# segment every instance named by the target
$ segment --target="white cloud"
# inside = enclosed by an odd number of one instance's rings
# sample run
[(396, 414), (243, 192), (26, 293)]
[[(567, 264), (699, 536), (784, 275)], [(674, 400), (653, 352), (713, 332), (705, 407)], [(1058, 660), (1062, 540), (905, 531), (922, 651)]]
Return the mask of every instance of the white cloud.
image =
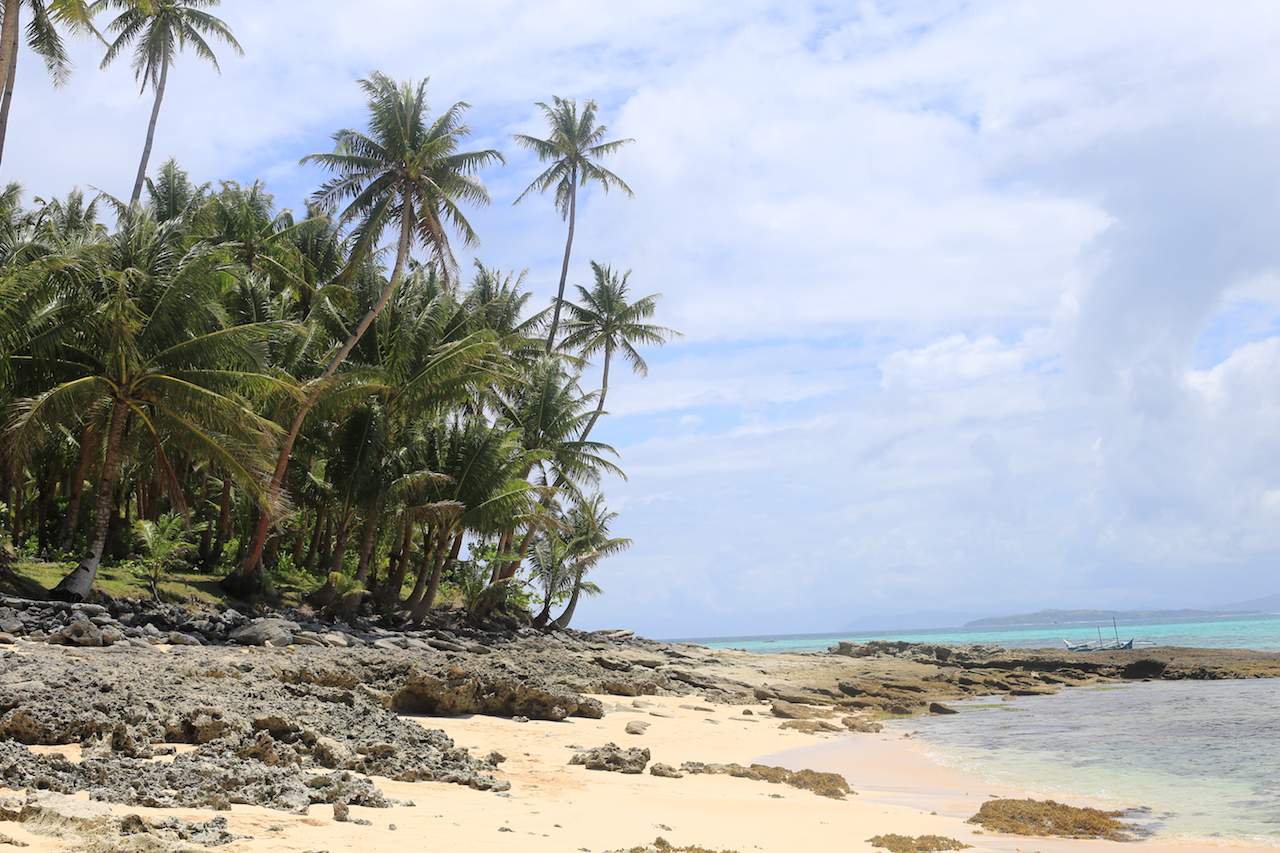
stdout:
[[(226, 2), (222, 10), (246, 43), (246, 59), (227, 58), (221, 79), (186, 57), (173, 74), (155, 159), (176, 155), (201, 178), (267, 176), (282, 202), (296, 204), (319, 177), (295, 165), (299, 155), (327, 147), (327, 133), (362, 118), (354, 78), (377, 66), (399, 77), (431, 75), (433, 101), (471, 100), (476, 142), (513, 152), (509, 167), (486, 174), (497, 203), (475, 217), (485, 260), (530, 271), (541, 300), (554, 285), (564, 228), (545, 199), (509, 206), (536, 166), (508, 144), (508, 132), (538, 127), (531, 101), (554, 94), (598, 97), (614, 134), (638, 138), (614, 163), (638, 191), (635, 200), (589, 194), (583, 202), (572, 281), (584, 281), (589, 257), (632, 268), (637, 291), (664, 293), (661, 320), (687, 337), (651, 358), (651, 378), (618, 377), (596, 436), (621, 445), (631, 481), (607, 486), (636, 549), (600, 569), (607, 595), (584, 606), (583, 619), (670, 634), (826, 629), (870, 614), (943, 608), (977, 612), (1040, 606), (1202, 603), (1273, 591), (1279, 463), (1280, 367), (1280, 162), (1273, 156), (1280, 133), (1280, 16), (1271, 2), (1001, 3), (694, 3), (474, 2), (463, 15), (446, 3), (372, 0), (356, 15), (340, 1)], [(79, 44), (74, 82), (55, 93), (26, 56), (3, 168), (42, 194), (90, 183), (123, 193), (131, 179), (147, 111), (124, 67), (97, 73), (95, 46)]]

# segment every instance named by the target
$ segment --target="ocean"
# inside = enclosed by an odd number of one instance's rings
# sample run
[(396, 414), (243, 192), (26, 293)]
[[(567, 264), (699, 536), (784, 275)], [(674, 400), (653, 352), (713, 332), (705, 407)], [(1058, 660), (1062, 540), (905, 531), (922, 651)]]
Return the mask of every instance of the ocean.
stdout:
[[(758, 652), (822, 651), (840, 641), (898, 640), (949, 645), (988, 644), (1014, 648), (1062, 648), (1064, 638), (1075, 642), (1099, 639), (1099, 625), (1072, 623), (1066, 624), (1015, 627), (998, 629), (946, 629), (702, 638), (687, 640), (714, 648), (732, 648)], [(1121, 641), (1133, 638), (1165, 645), (1211, 648), (1239, 648), (1280, 651), (1280, 614), (1264, 616), (1255, 615), (1199, 620), (1152, 622), (1119, 625)], [(1115, 638), (1110, 624), (1101, 627), (1102, 638), (1109, 640)]]
[(1161, 836), (1238, 837), (1280, 844), (1280, 679), (1259, 679), (1246, 681), (1158, 682), (1071, 689), (1051, 696), (1025, 697), (1009, 701), (971, 700), (955, 704), (957, 715), (917, 718), (893, 723), (893, 727), (916, 731), (937, 759), (995, 782), (1058, 795), (1095, 798), (1122, 807), (1151, 809), (1137, 821)]

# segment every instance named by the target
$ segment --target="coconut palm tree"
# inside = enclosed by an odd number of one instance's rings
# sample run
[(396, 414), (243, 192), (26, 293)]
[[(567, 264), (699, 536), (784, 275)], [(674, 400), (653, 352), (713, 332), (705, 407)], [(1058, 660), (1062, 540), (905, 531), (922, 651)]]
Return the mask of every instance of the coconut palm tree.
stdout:
[(220, 5), (221, 0), (149, 0), (145, 3), (134, 0), (97, 0), (92, 9), (112, 8), (122, 10), (106, 29), (113, 37), (100, 66), (106, 68), (132, 44), (133, 48), (133, 71), (144, 92), (149, 85), (154, 91), (154, 99), (145, 142), (130, 200), (130, 206), (139, 204), (145, 180), (159, 114), (165, 91), (169, 69), (182, 49), (188, 47), (220, 72), (220, 66), (209, 40), (221, 41), (242, 56), (243, 50), (225, 22), (204, 10)]
[(680, 333), (668, 328), (643, 322), (653, 316), (660, 294), (653, 294), (628, 302), (628, 283), (630, 271), (619, 275), (608, 266), (592, 261), (594, 284), (590, 290), (577, 286), (580, 304), (568, 303), (563, 348), (577, 351), (584, 359), (603, 352), (602, 382), (595, 410), (580, 436), (585, 440), (603, 412), (609, 387), (610, 366), (615, 353), (620, 353), (636, 374), (647, 375), (647, 363), (636, 349), (637, 345), (660, 346)]
[[(284, 484), (290, 453), (309, 411), (327, 384), (395, 294), (404, 276), (412, 247), (419, 243), (446, 269), (453, 265), (448, 232), (455, 231), (469, 246), (478, 240), (462, 209), (461, 203), (485, 204), (490, 198), (476, 173), (485, 166), (503, 159), (496, 150), (459, 151), (470, 130), (461, 120), (469, 105), (458, 101), (433, 121), (429, 118), (426, 97), (427, 82), (398, 84), (387, 76), (377, 72), (359, 83), (369, 97), (369, 134), (347, 128), (334, 133), (334, 152), (307, 156), (302, 162), (315, 163), (337, 173), (316, 192), (315, 202), (326, 211), (345, 203), (338, 222), (354, 226), (351, 260), (342, 276), (352, 275), (364, 266), (378, 240), (389, 226), (399, 229), (394, 266), (382, 292), (314, 380), (285, 435), (271, 483), (271, 495), (277, 498)], [(272, 518), (264, 511), (255, 529), (243, 562), (223, 583), (229, 591), (240, 595), (253, 593), (261, 586), (260, 559)]]
[(629, 139), (602, 141), (607, 131), (606, 125), (596, 124), (597, 104), (592, 100), (585, 101), (580, 111), (576, 100), (553, 97), (551, 104), (537, 102), (549, 125), (550, 133), (545, 139), (522, 134), (515, 134), (517, 144), (534, 152), (540, 161), (551, 164), (515, 199), (516, 204), (531, 192), (544, 192), (554, 189), (556, 207), (567, 221), (568, 229), (557, 295), (545, 349), (550, 354), (555, 343), (565, 291), (575, 229), (578, 188), (594, 183), (605, 189), (617, 188), (629, 196), (635, 195), (624, 180), (600, 164), (598, 160), (613, 153), (635, 140)]
[(26, 27), (27, 47), (43, 60), (56, 87), (66, 82), (70, 67), (64, 44), (58, 29), (61, 25), (71, 32), (93, 31), (91, 4), (85, 0), (3, 0), (3, 22), (0, 26), (0, 86), (3, 90), (0, 100), (0, 160), (2, 160), (21, 44), (22, 12), (24, 7), (29, 10), (31, 18)]
[(220, 255), (203, 243), (185, 251), (176, 250), (169, 229), (135, 207), (107, 243), (89, 245), (74, 256), (50, 257), (27, 267), (35, 280), (55, 279), (69, 304), (55, 345), (47, 356), (19, 363), (18, 368), (49, 380), (48, 389), (19, 401), (9, 432), (9, 445), (19, 462), (63, 426), (85, 418), (92, 426), (84, 433), (99, 442), (94, 455), (101, 458), (87, 555), (54, 589), (56, 597), (82, 601), (89, 593), (103, 556), (121, 463), (153, 458), (175, 506), (182, 510), (186, 503), (173, 464), (174, 457), (212, 461), (252, 492), (260, 493), (264, 461), (278, 430), (254, 412), (255, 400), (292, 389), (262, 372), (268, 337), (276, 331), (268, 324), (229, 325), (217, 298), (226, 281)]
[(573, 577), (569, 603), (563, 613), (553, 622), (557, 628), (564, 629), (569, 627), (582, 594), (593, 596), (601, 593), (600, 587), (585, 579), (585, 575), (603, 559), (628, 549), (633, 543), (629, 538), (610, 536), (610, 526), (618, 515), (605, 506), (603, 495), (597, 493), (574, 504), (569, 511), (566, 518), (567, 538), (571, 545)]

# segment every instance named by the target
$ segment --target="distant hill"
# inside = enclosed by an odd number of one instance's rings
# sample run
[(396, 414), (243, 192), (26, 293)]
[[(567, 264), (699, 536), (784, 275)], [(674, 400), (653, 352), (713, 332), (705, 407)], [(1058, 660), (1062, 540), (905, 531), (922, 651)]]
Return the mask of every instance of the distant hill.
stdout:
[(1103, 625), (1115, 620), (1122, 623), (1151, 622), (1168, 619), (1187, 620), (1218, 617), (1231, 613), (1252, 612), (1262, 608), (1223, 609), (1217, 610), (1183, 609), (1177, 610), (1103, 610), (1085, 609), (1067, 610), (1049, 609), (1036, 612), (978, 619), (964, 624), (964, 628), (1002, 628), (1022, 626), (1068, 625), (1074, 624)]
[(1280, 592), (1269, 596), (1222, 606), (1221, 610), (1232, 612), (1280, 612)]

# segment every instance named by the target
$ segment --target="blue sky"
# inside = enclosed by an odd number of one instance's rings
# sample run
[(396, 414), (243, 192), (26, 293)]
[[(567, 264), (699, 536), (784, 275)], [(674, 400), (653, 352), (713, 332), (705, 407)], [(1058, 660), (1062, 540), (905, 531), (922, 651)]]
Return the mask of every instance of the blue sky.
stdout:
[[(628, 269), (639, 292), (663, 292), (662, 321), (686, 333), (681, 342), (651, 356), (650, 378), (619, 377), (598, 436), (618, 445), (631, 479), (606, 486), (635, 549), (599, 569), (606, 595), (581, 609), (583, 626), (627, 626), (664, 636), (816, 631), (889, 624), (916, 613), (986, 614), (1053, 606), (1194, 606), (1275, 592), (1280, 533), (1280, 238), (1280, 53), (1280, 8), (1269, 2), (896, 3), (480, 2), (469, 4), (368, 0), (357, 15), (339, 0), (225, 1), (222, 11), (247, 48), (243, 60), (226, 54), (221, 78), (187, 58), (172, 74), (154, 162), (174, 155), (201, 180), (266, 178), (280, 203), (297, 207), (320, 178), (297, 158), (327, 148), (330, 131), (362, 121), (362, 99), (352, 80), (376, 68), (398, 77), (430, 77), (433, 103), (469, 100), (476, 145), (502, 148), (509, 165), (485, 174), (495, 204), (474, 214), (486, 263), (524, 269), (544, 305), (557, 276), (563, 226), (546, 199), (510, 206), (537, 166), (510, 144), (510, 133), (540, 129), (532, 102), (553, 95), (597, 98), (612, 132), (639, 140), (612, 164), (637, 190), (637, 199), (594, 195), (584, 201), (571, 281), (585, 282), (590, 258)], [(125, 68), (97, 72), (97, 47), (76, 45), (77, 74), (55, 92), (28, 56), (21, 68), (3, 171), (37, 194), (61, 193), (75, 183), (127, 194), (148, 110)]]

